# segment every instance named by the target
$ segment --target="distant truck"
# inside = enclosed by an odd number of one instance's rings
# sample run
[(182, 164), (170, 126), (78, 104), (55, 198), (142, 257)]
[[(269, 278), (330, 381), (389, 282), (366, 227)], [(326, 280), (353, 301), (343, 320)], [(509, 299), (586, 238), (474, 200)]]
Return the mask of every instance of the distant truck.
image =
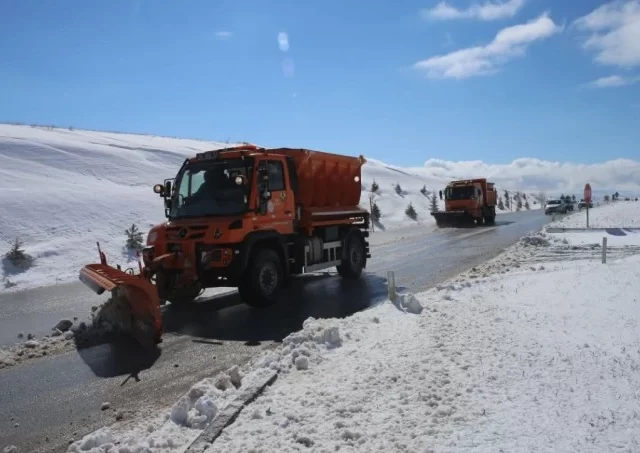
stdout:
[(359, 206), (361, 191), (361, 169), (366, 159), (301, 149), (280, 148), (268, 149), (248, 145), (200, 153), (185, 160), (176, 177), (154, 186), (154, 191), (164, 199), (166, 222), (153, 226), (148, 234), (146, 247), (142, 250), (143, 267), (138, 275), (108, 265), (100, 249), (100, 264), (88, 264), (80, 270), (80, 280), (99, 294), (106, 290), (121, 293), (128, 302), (133, 321), (140, 323), (132, 333), (142, 343), (148, 344), (150, 334), (157, 343), (162, 329), (160, 306), (163, 300), (175, 305), (189, 304), (207, 287), (237, 287), (242, 300), (250, 306), (265, 307), (277, 302), (282, 287), (292, 276), (335, 267), (339, 275), (347, 279), (358, 279), (371, 255), (368, 240), (371, 214)]
[(492, 224), (495, 222), (497, 193), (493, 183), (487, 182), (486, 178), (480, 178), (476, 179), (456, 180), (450, 182), (444, 190), (445, 210), (438, 212), (432, 212), (431, 215), (435, 218), (437, 226), (441, 227), (450, 226), (455, 226), (472, 223), (479, 225), (485, 224)]

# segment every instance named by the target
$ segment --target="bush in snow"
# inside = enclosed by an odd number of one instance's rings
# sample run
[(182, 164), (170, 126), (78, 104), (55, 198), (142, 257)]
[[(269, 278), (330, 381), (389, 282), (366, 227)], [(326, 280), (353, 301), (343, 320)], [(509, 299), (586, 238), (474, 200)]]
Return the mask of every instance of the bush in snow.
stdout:
[(124, 231), (127, 237), (126, 245), (128, 249), (141, 250), (143, 243), (143, 233), (139, 231), (137, 226), (134, 224), (132, 224), (131, 228)]
[(437, 199), (435, 193), (433, 193), (430, 199), (430, 212), (438, 212), (439, 208), (438, 209), (438, 204)]
[(34, 261), (34, 258), (25, 252), (22, 248), (22, 244), (16, 237), (14, 244), (10, 250), (3, 257), (15, 268), (20, 271), (26, 270), (31, 267)]
[(498, 209), (503, 210), (505, 209), (504, 203), (503, 202), (502, 197), (499, 197), (498, 202), (498, 206), (497, 204)]
[(395, 190), (397, 194), (402, 195), (402, 189), (399, 183), (397, 183), (395, 187)]
[(372, 206), (371, 215), (373, 221), (378, 222), (380, 222), (379, 221), (381, 217), (381, 212), (379, 206), (374, 202)]
[(423, 195), (427, 196), (428, 192), (426, 188), (426, 185), (424, 185), (422, 189), (420, 191)]
[(416, 220), (417, 218), (417, 213), (413, 207), (411, 203), (410, 202), (407, 208), (406, 207), (405, 213), (407, 216), (413, 220)]
[(375, 180), (374, 180), (371, 186), (371, 192), (373, 193), (377, 193), (379, 189), (379, 185), (377, 184)]

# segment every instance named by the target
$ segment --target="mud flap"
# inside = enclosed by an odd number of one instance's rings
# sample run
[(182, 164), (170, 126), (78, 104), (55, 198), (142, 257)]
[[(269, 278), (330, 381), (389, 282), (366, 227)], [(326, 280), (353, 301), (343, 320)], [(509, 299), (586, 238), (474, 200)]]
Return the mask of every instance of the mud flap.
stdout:
[(161, 341), (162, 331), (162, 315), (160, 309), (160, 302), (156, 287), (151, 282), (139, 275), (130, 274), (105, 264), (89, 264), (80, 269), (79, 278), (85, 285), (98, 294), (108, 291), (112, 292), (112, 297), (122, 300), (121, 311), (117, 317), (116, 324), (125, 332), (129, 333), (142, 345), (147, 348), (151, 348)]

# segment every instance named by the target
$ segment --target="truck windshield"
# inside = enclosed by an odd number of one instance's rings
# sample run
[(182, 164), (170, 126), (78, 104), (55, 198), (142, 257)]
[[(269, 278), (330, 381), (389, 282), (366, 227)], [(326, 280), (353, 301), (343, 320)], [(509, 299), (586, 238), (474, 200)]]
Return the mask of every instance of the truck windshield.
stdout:
[(470, 199), (474, 196), (475, 192), (474, 187), (465, 186), (461, 187), (450, 187), (445, 190), (445, 196), (447, 200), (465, 200)]
[[(189, 217), (237, 215), (247, 211), (250, 192), (250, 184), (253, 167), (253, 159), (246, 158), (218, 161), (213, 161), (191, 164), (185, 167), (176, 179), (176, 185), (172, 198), (169, 218), (176, 219)], [(239, 176), (245, 176), (246, 184), (238, 185), (235, 180)]]

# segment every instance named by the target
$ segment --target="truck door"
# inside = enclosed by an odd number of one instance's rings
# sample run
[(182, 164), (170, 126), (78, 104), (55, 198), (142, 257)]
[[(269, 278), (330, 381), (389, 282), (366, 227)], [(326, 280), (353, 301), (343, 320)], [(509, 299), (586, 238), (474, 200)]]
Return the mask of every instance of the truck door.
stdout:
[(267, 228), (274, 229), (283, 234), (289, 234), (293, 232), (294, 205), (294, 201), (287, 183), (288, 179), (285, 172), (285, 166), (282, 160), (270, 159), (265, 159), (260, 164), (266, 166), (268, 175), (269, 189), (271, 193), (271, 198), (267, 204), (267, 211), (265, 215), (259, 217), (258, 223), (261, 228)]

